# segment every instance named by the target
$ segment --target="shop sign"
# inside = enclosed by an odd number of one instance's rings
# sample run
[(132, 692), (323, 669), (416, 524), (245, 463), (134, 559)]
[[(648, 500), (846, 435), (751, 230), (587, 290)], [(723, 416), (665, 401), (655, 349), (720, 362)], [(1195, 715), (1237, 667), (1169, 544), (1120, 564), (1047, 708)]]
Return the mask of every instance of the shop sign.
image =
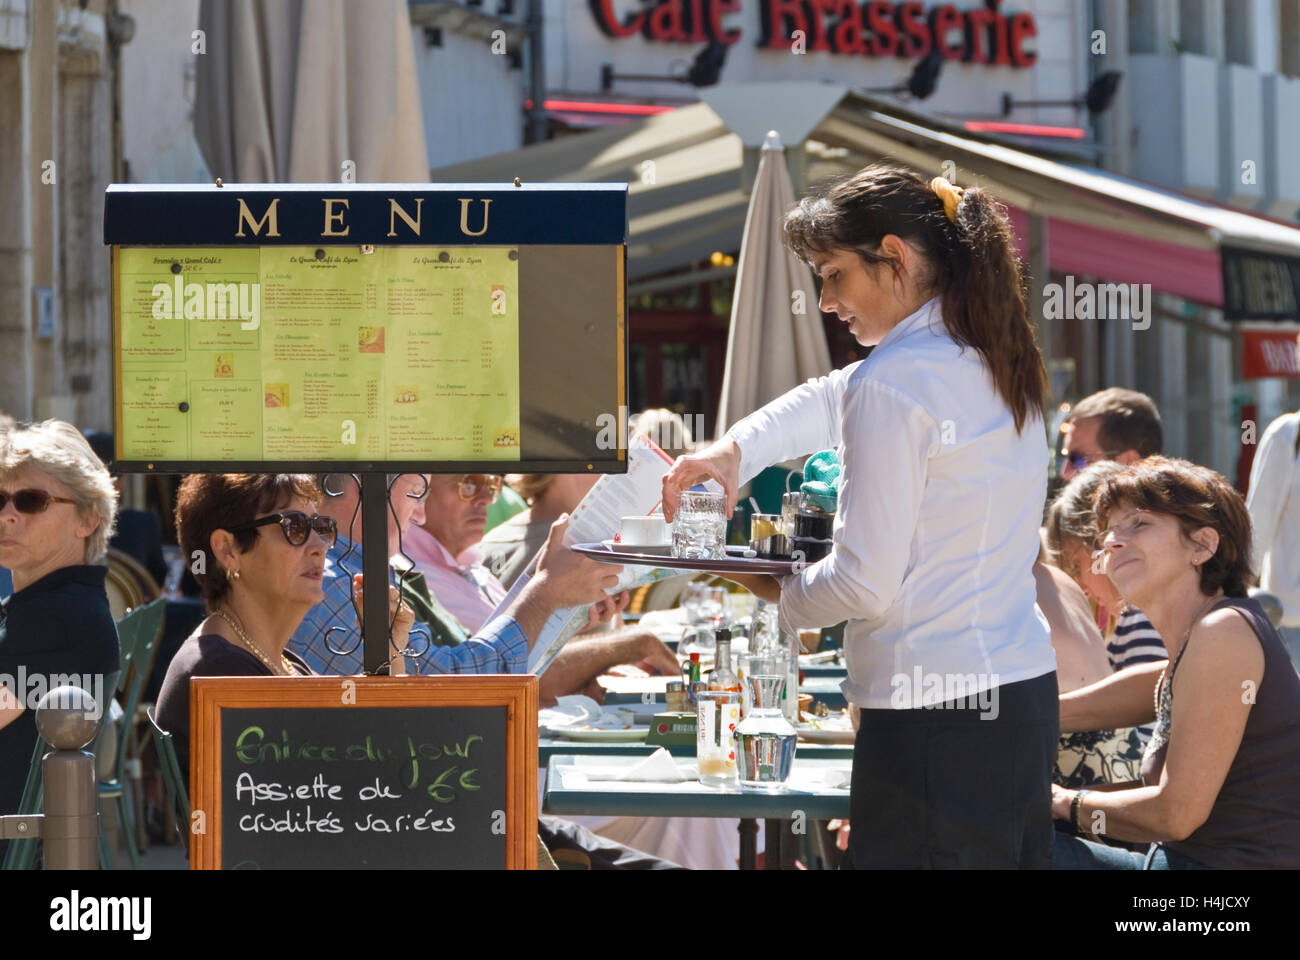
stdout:
[[(1030, 13), (1002, 13), (1000, 0), (985, 0), (984, 4), (963, 10), (948, 2), (927, 7), (921, 2), (830, 0), (759, 0), (761, 32), (756, 44), (763, 49), (788, 50), (801, 45), (805, 51), (873, 57), (921, 58), (937, 49), (944, 59), (1013, 67), (1030, 67), (1036, 60), (1036, 51), (1026, 49), (1026, 40), (1037, 35), (1036, 21)], [(717, 41), (730, 45), (741, 39), (741, 29), (724, 27), (723, 17), (740, 12), (741, 0), (660, 0), (616, 9), (615, 0), (589, 0), (589, 7), (600, 30), (611, 39), (640, 35), (650, 41), (669, 43), (699, 43)]]

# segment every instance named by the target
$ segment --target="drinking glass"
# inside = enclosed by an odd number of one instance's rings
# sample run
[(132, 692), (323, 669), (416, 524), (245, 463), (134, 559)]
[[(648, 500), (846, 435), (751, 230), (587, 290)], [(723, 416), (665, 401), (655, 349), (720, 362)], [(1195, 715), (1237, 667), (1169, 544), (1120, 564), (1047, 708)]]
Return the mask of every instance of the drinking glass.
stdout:
[(697, 692), (697, 759), (700, 783), (712, 786), (734, 785), (737, 777), (735, 731), (740, 722), (741, 693), (736, 691), (706, 690), (702, 689)]
[(688, 624), (696, 624), (700, 622), (700, 605), (706, 596), (709, 589), (707, 583), (700, 581), (690, 581), (685, 587), (681, 596), (681, 606), (685, 612)]
[(760, 792), (782, 792), (790, 775), (796, 747), (797, 731), (783, 714), (780, 706), (786, 678), (779, 675), (751, 674), (746, 683), (753, 705), (748, 715), (736, 730), (736, 743), (740, 756), (738, 776), (742, 790)]
[(672, 525), (673, 531), (672, 555), (676, 558), (693, 559), (726, 559), (725, 541), (727, 518), (725, 514), (725, 495), (718, 493), (687, 491), (681, 495), (679, 508)]
[(704, 622), (709, 623), (716, 627), (727, 625), (728, 615), (728, 594), (725, 587), (708, 587), (699, 607), (699, 616)]

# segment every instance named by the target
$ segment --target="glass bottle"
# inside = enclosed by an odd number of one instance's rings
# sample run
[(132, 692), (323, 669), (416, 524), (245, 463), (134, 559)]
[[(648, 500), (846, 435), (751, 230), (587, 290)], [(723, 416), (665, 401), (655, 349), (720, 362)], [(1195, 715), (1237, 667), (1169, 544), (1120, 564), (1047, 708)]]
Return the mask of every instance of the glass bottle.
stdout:
[(753, 703), (748, 716), (737, 726), (736, 737), (738, 749), (738, 772), (741, 789), (758, 792), (781, 792), (789, 778), (796, 749), (797, 732), (783, 714), (780, 706), (785, 676), (754, 675), (747, 678)]
[(741, 694), (742, 689), (739, 678), (733, 669), (731, 655), (731, 639), (730, 630), (721, 627), (715, 634), (715, 666), (709, 677), (708, 689), (731, 691)]

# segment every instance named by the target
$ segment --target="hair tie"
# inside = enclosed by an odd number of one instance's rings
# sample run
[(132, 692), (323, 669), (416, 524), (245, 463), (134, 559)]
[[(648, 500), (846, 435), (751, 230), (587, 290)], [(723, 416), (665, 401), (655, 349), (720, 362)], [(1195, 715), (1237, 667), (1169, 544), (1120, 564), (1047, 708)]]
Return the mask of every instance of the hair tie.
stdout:
[(955, 224), (957, 220), (957, 209), (965, 190), (951, 183), (945, 177), (937, 176), (930, 181), (930, 188), (942, 201), (947, 218)]

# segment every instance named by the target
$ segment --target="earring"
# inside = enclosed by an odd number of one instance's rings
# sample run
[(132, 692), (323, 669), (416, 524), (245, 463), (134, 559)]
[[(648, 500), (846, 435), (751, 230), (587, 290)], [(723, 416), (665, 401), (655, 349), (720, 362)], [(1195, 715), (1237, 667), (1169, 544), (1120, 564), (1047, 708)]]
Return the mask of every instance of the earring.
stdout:
[(226, 578), (229, 583), (239, 579), (241, 575), (238, 570), (226, 570)]

